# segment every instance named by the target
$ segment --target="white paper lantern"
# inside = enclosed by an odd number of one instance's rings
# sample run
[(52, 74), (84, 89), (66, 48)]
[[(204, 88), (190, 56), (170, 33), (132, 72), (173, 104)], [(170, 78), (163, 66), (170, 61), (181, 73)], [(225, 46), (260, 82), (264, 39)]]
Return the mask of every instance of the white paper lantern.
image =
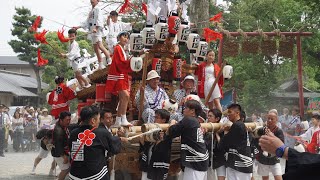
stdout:
[(137, 72), (138, 72), (142, 69), (143, 63), (143, 61), (141, 57), (139, 56), (137, 57), (132, 57), (130, 61), (130, 66), (132, 70), (132, 71)]
[(190, 34), (190, 28), (188, 24), (188, 22), (182, 22), (178, 31), (177, 38), (179, 39), (177, 39), (180, 45), (187, 42), (189, 34)]
[(208, 43), (204, 40), (206, 39), (201, 39), (199, 43), (198, 47), (196, 51), (195, 56), (199, 58), (205, 59), (205, 58), (207, 54), (208, 48)]
[(190, 53), (196, 53), (196, 51), (198, 47), (200, 40), (200, 36), (196, 33), (192, 32), (194, 33), (190, 33), (187, 41), (187, 48), (189, 49)]
[(161, 43), (165, 41), (168, 36), (168, 24), (166, 23), (166, 19), (162, 16), (158, 18), (158, 22), (155, 26), (155, 37), (157, 41)]
[(229, 65), (225, 65), (227, 66), (224, 66), (223, 71), (223, 77), (226, 79), (230, 79), (232, 77), (233, 71), (233, 67)]
[(191, 100), (195, 100), (199, 102), (200, 104), (201, 101), (199, 96), (194, 94), (190, 94), (186, 96), (185, 101), (185, 102)]
[(142, 36), (139, 31), (135, 31), (134, 29), (133, 33), (131, 33), (129, 42), (130, 46), (131, 53), (132, 52), (139, 52), (143, 50)]
[(153, 24), (147, 24), (145, 28), (141, 31), (142, 38), (142, 42), (146, 50), (147, 49), (151, 49), (152, 47), (155, 43), (155, 30), (152, 25)]
[(178, 109), (178, 103), (175, 101), (171, 99), (165, 99), (167, 100), (163, 100), (162, 103), (162, 109), (164, 109), (171, 113), (172, 114), (176, 113)]

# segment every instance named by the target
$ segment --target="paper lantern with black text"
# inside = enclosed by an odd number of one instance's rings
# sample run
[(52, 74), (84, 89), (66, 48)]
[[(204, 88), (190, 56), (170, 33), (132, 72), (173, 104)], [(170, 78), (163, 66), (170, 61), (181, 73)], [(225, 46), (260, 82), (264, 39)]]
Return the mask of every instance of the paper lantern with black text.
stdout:
[(160, 43), (163, 43), (166, 39), (168, 35), (168, 24), (166, 22), (166, 18), (162, 16), (161, 16), (157, 19), (159, 19), (158, 23), (155, 26), (155, 36), (156, 40)]
[(198, 47), (200, 41), (200, 37), (199, 34), (195, 33), (197, 32), (192, 32), (191, 34), (190, 32), (187, 42), (187, 46), (191, 54), (192, 53), (196, 53), (196, 51)]
[(141, 31), (142, 38), (142, 42), (143, 44), (145, 49), (151, 49), (152, 47), (155, 43), (155, 30), (152, 25), (153, 24), (147, 24), (145, 28)]
[(180, 45), (187, 42), (189, 34), (190, 34), (190, 28), (188, 24), (188, 22), (182, 22), (178, 31), (177, 36), (177, 41), (178, 41)]
[(198, 57), (198, 60), (203, 61), (205, 59), (208, 49), (208, 43), (204, 40), (206, 39), (201, 39), (196, 50), (195, 56)]
[(131, 53), (132, 52), (139, 52), (143, 50), (142, 36), (139, 31), (135, 30), (133, 30), (133, 33), (131, 33), (129, 42), (130, 46)]
[(155, 54), (153, 59), (152, 60), (152, 70), (158, 71), (157, 72), (160, 77), (161, 69), (161, 64), (162, 62), (160, 54)]
[(178, 32), (181, 24), (181, 20), (176, 13), (173, 13), (172, 16), (171, 15), (168, 19), (168, 29), (169, 35), (170, 37), (174, 37)]
[(182, 76), (182, 66), (184, 63), (184, 62), (181, 58), (181, 56), (177, 55), (175, 57), (174, 55), (173, 66), (173, 77), (175, 81), (180, 81)]

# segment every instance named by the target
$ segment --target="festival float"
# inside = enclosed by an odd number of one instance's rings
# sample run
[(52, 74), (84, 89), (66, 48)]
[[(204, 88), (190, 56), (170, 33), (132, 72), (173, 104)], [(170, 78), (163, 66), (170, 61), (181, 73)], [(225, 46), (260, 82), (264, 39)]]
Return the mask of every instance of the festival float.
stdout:
[[(195, 73), (196, 66), (194, 64), (203, 61), (207, 53), (208, 47), (211, 41), (219, 41), (219, 45), (218, 62), (222, 69), (212, 86), (214, 88), (220, 75), (227, 79), (231, 78), (233, 69), (232, 66), (226, 64), (222, 59), (222, 51), (225, 56), (233, 57), (237, 56), (240, 50), (245, 54), (259, 53), (259, 47), (263, 54), (270, 55), (277, 53), (276, 41), (267, 37), (277, 36), (281, 37), (278, 48), (279, 53), (285, 57), (292, 57), (293, 42), (293, 38), (296, 34), (290, 34), (277, 31), (266, 33), (261, 31), (253, 32), (244, 32), (240, 30), (237, 32), (230, 32), (222, 28), (220, 21), (223, 13), (219, 13), (207, 21), (215, 24), (215, 30), (208, 28), (201, 29), (202, 35), (198, 34), (199, 29), (192, 27), (187, 17), (186, 9), (178, 12), (173, 8), (167, 10), (168, 14), (164, 15), (160, 15), (158, 10), (151, 4), (143, 4), (144, 8), (149, 7), (148, 12), (159, 18), (146, 21), (145, 27), (140, 31), (134, 30), (130, 36), (130, 49), (131, 57), (135, 62), (129, 65), (133, 71), (131, 75), (130, 99), (127, 114), (128, 119), (134, 125), (131, 127), (123, 127), (131, 143), (124, 145), (121, 153), (117, 155), (110, 161), (109, 168), (121, 174), (124, 179), (140, 179), (141, 173), (139, 169), (139, 137), (143, 136), (146, 141), (154, 142), (159, 139), (159, 133), (168, 129), (169, 124), (143, 124), (140, 112), (134, 104), (136, 92), (142, 87), (146, 86), (146, 74), (151, 70), (155, 70), (161, 76), (160, 85), (171, 98), (174, 91), (180, 88), (180, 83), (186, 75)], [(108, 76), (109, 66), (103, 69), (97, 69), (98, 63), (96, 57), (86, 56), (84, 60), (78, 62), (79, 66), (85, 69), (85, 75), (90, 81), (93, 86), (77, 91), (77, 80), (73, 79), (66, 83), (68, 86), (77, 92), (78, 104), (78, 114), (84, 106), (95, 104), (102, 109), (107, 108), (112, 110), (115, 115), (118, 102), (117, 96), (111, 95), (107, 96), (105, 92), (106, 82)], [(169, 176), (176, 176), (181, 170), (179, 161), (180, 155), (180, 146), (179, 139), (175, 139), (172, 144), (171, 160), (169, 172)], [(200, 126), (208, 132), (215, 132), (221, 128), (221, 124), (217, 123), (202, 123)], [(49, 45), (44, 38), (46, 32), (45, 30), (41, 33), (36, 33), (35, 38), (41, 42)], [(38, 66), (44, 66), (48, 61), (41, 58), (40, 49), (38, 52)], [(247, 123), (246, 126), (254, 130), (259, 129), (255, 123)], [(69, 42), (59, 31), (58, 36), (61, 42)], [(234, 39), (233, 36), (241, 36), (245, 39), (240, 43), (238, 39)], [(248, 36), (262, 37), (262, 41), (255, 39), (248, 39)], [(164, 102), (168, 106), (173, 109), (174, 103)], [(311, 34), (301, 32), (297, 35), (307, 36)], [(118, 129), (113, 127), (112, 132), (115, 135)], [(187, 58), (183, 58), (182, 54), (188, 54)], [(143, 103), (144, 98), (141, 98), (140, 107)], [(143, 90), (139, 97), (144, 97)], [(208, 98), (204, 100), (207, 102)]]
[[(132, 56), (131, 58), (135, 60), (135, 65), (130, 64), (132, 69), (131, 78), (130, 99), (127, 117), (134, 126), (130, 127), (123, 127), (131, 143), (129, 144), (123, 144), (123, 148), (121, 153), (117, 155), (110, 161), (109, 168), (119, 174), (126, 179), (130, 176), (133, 179), (140, 179), (141, 175), (139, 168), (139, 137), (144, 136), (146, 141), (154, 142), (158, 140), (160, 131), (164, 131), (168, 128), (169, 124), (143, 124), (141, 120), (141, 115), (134, 104), (136, 94), (140, 87), (146, 85), (146, 74), (151, 70), (156, 70), (161, 77), (160, 85), (171, 98), (173, 91), (180, 88), (180, 83), (187, 74), (194, 74), (195, 68), (194, 64), (196, 59), (203, 61), (206, 55), (208, 47), (208, 42), (195, 31), (192, 31), (188, 22), (182, 21), (176, 12), (172, 12), (169, 17), (159, 16), (154, 25), (147, 23), (145, 27), (140, 31), (135, 30), (131, 33), (129, 42)], [(117, 96), (106, 96), (105, 90), (109, 67), (99, 70), (95, 69), (87, 76), (90, 80), (92, 86), (77, 92), (78, 104), (78, 114), (82, 107), (94, 104), (98, 105), (101, 109), (106, 108), (111, 109), (115, 115), (116, 111), (116, 104), (118, 104), (118, 100)], [(171, 151), (171, 162), (169, 172), (169, 176), (177, 176), (181, 170), (180, 165), (180, 144), (179, 139), (173, 140)], [(201, 126), (209, 132), (220, 129), (220, 124), (204, 123)], [(190, 55), (190, 59), (183, 59), (178, 49), (185, 48)], [(224, 70), (225, 76), (232, 76), (232, 67), (230, 66)], [(167, 102), (166, 106), (173, 106), (178, 104)], [(113, 127), (112, 132), (115, 135), (118, 129)], [(256, 124), (248, 124), (249, 127), (255, 128)], [(209, 32), (208, 37), (213, 36)], [(215, 37), (210, 37), (216, 39)]]

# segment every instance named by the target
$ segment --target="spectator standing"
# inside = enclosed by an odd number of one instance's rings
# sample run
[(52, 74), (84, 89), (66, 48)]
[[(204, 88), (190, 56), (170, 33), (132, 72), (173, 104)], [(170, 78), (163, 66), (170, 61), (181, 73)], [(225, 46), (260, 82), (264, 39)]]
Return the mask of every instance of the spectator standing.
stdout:
[(49, 129), (53, 121), (53, 120), (52, 116), (48, 114), (48, 109), (44, 108), (42, 111), (42, 115), (39, 115), (39, 125), (40, 129)]
[(4, 105), (1, 104), (0, 107), (0, 157), (4, 157), (4, 153), (3, 150), (4, 152), (5, 138), (5, 116), (3, 112), (4, 108)]
[(13, 149), (17, 152), (20, 150), (20, 146), (22, 149), (23, 145), (23, 139), (24, 129), (23, 125), (24, 121), (23, 119), (23, 115), (21, 114), (19, 109), (17, 109), (14, 113), (12, 121), (12, 126), (14, 134), (13, 143)]
[(296, 136), (300, 135), (301, 129), (300, 125), (301, 123), (300, 117), (299, 114), (299, 108), (295, 106), (292, 110), (292, 117), (290, 118), (284, 119), (281, 123), (282, 128), (285, 134), (285, 144), (289, 147), (293, 148), (296, 142), (296, 139), (292, 136)]

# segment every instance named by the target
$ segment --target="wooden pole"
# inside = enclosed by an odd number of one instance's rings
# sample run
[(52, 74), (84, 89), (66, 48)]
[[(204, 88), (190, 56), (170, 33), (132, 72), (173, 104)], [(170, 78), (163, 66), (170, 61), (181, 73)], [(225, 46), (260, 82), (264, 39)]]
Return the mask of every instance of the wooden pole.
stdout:
[[(144, 90), (146, 85), (147, 68), (149, 56), (149, 52), (146, 52), (143, 64), (143, 69), (142, 82), (141, 86)], [(142, 119), (142, 113), (144, 109), (144, 96), (145, 92), (144, 91), (140, 91), (140, 96), (139, 109), (139, 113), (138, 120), (142, 121), (142, 123), (144, 123)]]
[(205, 99), (205, 104), (207, 105), (211, 97), (212, 93), (213, 92), (215, 87), (218, 82), (218, 81), (222, 74), (224, 66), (226, 65), (226, 62), (224, 62), (219, 73), (218, 74), (218, 75), (215, 80), (211, 87), (211, 88), (208, 95)]
[(218, 56), (218, 65), (221, 66), (223, 61), (222, 59), (223, 57), (223, 45), (224, 41), (222, 37), (219, 41)]
[(303, 87), (302, 74), (303, 70), (302, 61), (302, 55), (301, 42), (301, 38), (299, 34), (296, 38), (297, 50), (298, 69), (298, 85), (299, 95), (299, 99), (300, 115), (302, 119), (304, 115), (304, 104)]
[[(280, 32), (280, 35), (289, 36), (299, 36), (297, 35), (304, 36), (311, 36), (314, 34), (311, 32)], [(246, 32), (242, 33), (236, 32), (230, 32), (230, 35), (233, 36), (242, 36), (242, 34), (246, 34), (248, 36), (261, 36), (259, 32)], [(267, 35), (268, 36), (278, 36), (279, 34), (275, 32), (264, 32), (263, 34)]]
[(62, 53), (60, 52), (49, 43), (48, 44), (49, 46), (60, 55)]
[[(163, 131), (167, 131), (170, 125), (168, 124), (164, 124), (150, 123), (146, 123), (141, 126), (141, 132), (146, 132), (152, 129), (159, 128), (163, 130)], [(210, 131), (214, 130), (214, 133), (215, 132), (221, 128), (222, 124), (220, 123), (200, 123), (200, 126), (203, 128), (207, 129), (207, 131), (212, 132)], [(257, 128), (259, 126), (254, 122), (250, 123), (245, 123), (246, 127), (250, 127), (253, 130)]]

